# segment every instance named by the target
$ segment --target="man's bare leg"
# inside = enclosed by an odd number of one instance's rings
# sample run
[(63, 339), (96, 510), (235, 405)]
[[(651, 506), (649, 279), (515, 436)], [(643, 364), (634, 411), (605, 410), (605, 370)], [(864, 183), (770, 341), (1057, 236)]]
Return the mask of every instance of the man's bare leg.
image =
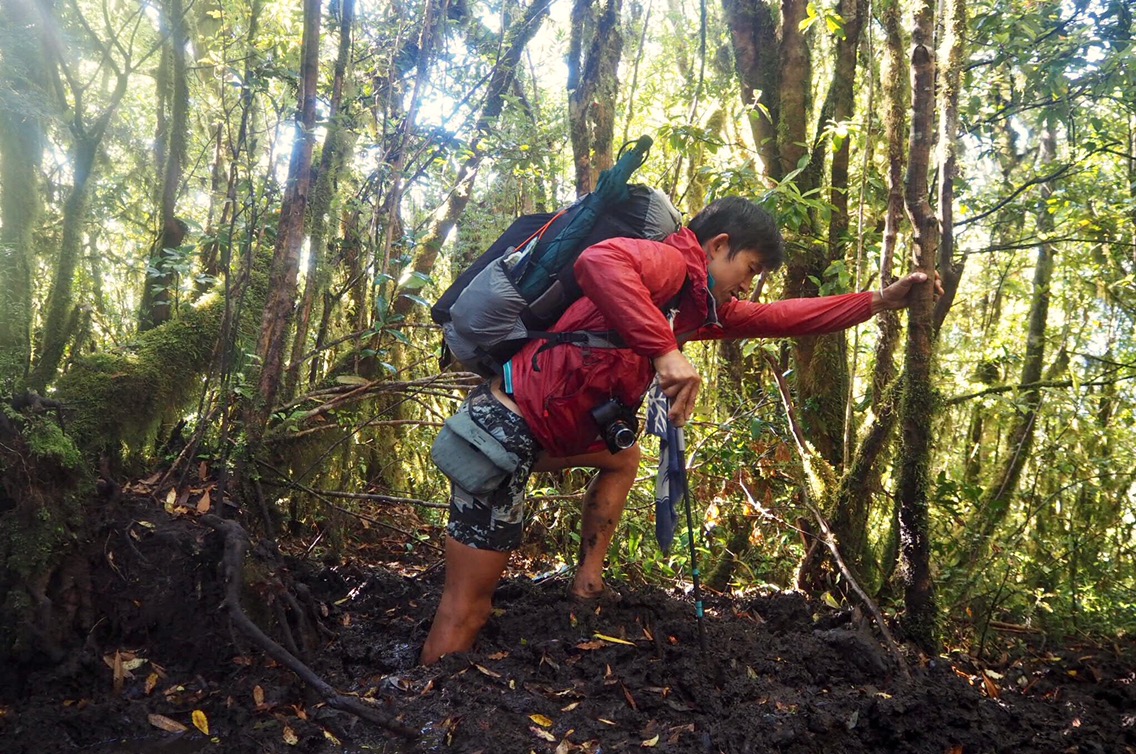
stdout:
[(575, 467), (598, 468), (598, 473), (591, 481), (583, 499), (580, 560), (574, 581), (570, 589), (573, 594), (586, 598), (598, 596), (604, 589), (603, 570), (605, 558), (629, 494), (637, 475), (641, 453), (637, 444), (614, 455), (608, 451), (565, 458), (543, 458), (537, 461), (534, 471), (552, 471)]
[(445, 552), (445, 580), (443, 592), (430, 632), (423, 647), (420, 660), (425, 665), (434, 663), (444, 654), (466, 651), (471, 648), (492, 610), (492, 596), (508, 561), (509, 553), (474, 548), (447, 537)]

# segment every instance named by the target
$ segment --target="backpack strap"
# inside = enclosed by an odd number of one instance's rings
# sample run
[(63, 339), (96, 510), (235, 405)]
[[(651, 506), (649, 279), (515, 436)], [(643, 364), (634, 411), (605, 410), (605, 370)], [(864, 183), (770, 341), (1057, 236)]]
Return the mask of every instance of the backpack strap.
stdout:
[[(529, 339), (542, 339), (546, 341), (532, 356), (532, 369), (536, 372), (540, 371), (536, 358), (543, 352), (559, 345), (569, 344), (584, 348), (599, 348), (614, 349), (627, 348), (627, 343), (616, 330), (598, 331), (580, 331), (558, 332), (535, 330), (530, 330), (526, 334)], [(681, 289), (676, 295), (660, 308), (664, 315), (673, 323), (673, 319), (677, 312), (682, 298), (691, 288), (690, 279), (686, 278)]]
[(527, 334), (530, 339), (542, 339), (546, 341), (532, 356), (532, 368), (535, 373), (541, 371), (537, 361), (538, 356), (545, 351), (560, 345), (568, 344), (583, 348), (597, 348), (612, 349), (627, 348), (626, 344), (622, 337), (614, 330), (606, 331), (576, 331), (562, 332), (540, 331), (529, 331)]

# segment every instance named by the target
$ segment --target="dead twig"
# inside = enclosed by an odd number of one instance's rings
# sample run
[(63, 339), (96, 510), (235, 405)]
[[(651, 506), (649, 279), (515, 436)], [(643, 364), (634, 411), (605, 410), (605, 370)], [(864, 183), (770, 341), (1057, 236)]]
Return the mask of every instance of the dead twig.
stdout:
[[(882, 634), (888, 649), (896, 661), (904, 678), (910, 680), (910, 671), (877, 605), (859, 584), (842, 558), (834, 535), (826, 519), (810, 497), (806, 484), (802, 488), (802, 497), (806, 506), (815, 518), (821, 531), (820, 539), (830, 551), (841, 573), (872, 615)], [(765, 357), (776, 380), (784, 409), (799, 453), (805, 466), (809, 465), (809, 451), (795, 414), (787, 385), (775, 361), (767, 353)]]
[(225, 578), (225, 598), (222, 604), (227, 610), (231, 621), (264, 650), (272, 658), (293, 672), (322, 696), (330, 707), (350, 713), (410, 740), (417, 739), (418, 734), (385, 713), (368, 705), (359, 698), (341, 694), (296, 657), (262, 631), (245, 613), (240, 602), (240, 591), (244, 558), (248, 545), (248, 539), (245, 530), (236, 522), (208, 514), (198, 520), (221, 534), (224, 539), (224, 551), (223, 562)]

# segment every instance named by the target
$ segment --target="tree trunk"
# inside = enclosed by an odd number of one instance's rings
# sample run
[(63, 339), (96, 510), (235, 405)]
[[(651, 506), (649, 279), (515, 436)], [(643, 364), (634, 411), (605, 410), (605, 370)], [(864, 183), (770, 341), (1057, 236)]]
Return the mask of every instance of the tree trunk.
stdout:
[(82, 247), (84, 225), (86, 221), (92, 174), (99, 141), (91, 137), (76, 135), (71, 154), (73, 173), (73, 183), (63, 207), (62, 233), (53, 281), (48, 300), (44, 326), (37, 350), (37, 361), (27, 381), (32, 390), (42, 392), (55, 376), (71, 334), (72, 311), (74, 302), (73, 282)]
[[(867, 9), (866, 0), (842, 0), (840, 10), (845, 21), (843, 38), (837, 40), (833, 77), (819, 118), (822, 126), (831, 120), (841, 124), (852, 119), (854, 107), (857, 51)], [(848, 211), (850, 139), (845, 138), (839, 146), (831, 145), (829, 196), (832, 207), (828, 230), (828, 247), (826, 263), (847, 258), (849, 215)], [(866, 504), (858, 510), (845, 508), (854, 498), (837, 494), (830, 524), (841, 546), (842, 555), (853, 569), (858, 571), (867, 541), (867, 518), (866, 499), (859, 500)], [(849, 379), (841, 379), (846, 391), (839, 395), (830, 387), (817, 384), (818, 392), (805, 399), (839, 405), (841, 432), (839, 458), (834, 447), (825, 457), (833, 464), (843, 466), (851, 460), (851, 452), (845, 452), (846, 437), (850, 439), (851, 397), (848, 392)], [(825, 340), (838, 360), (830, 366), (839, 373), (848, 374), (844, 336), (835, 337), (829, 336)], [(812, 160), (819, 163), (823, 160), (823, 153), (830, 150), (830, 139), (817, 138)], [(830, 442), (835, 440), (828, 431), (820, 435)], [(827, 548), (816, 548), (827, 559)]]
[(965, 62), (966, 14), (965, 0), (953, 0), (949, 7), (949, 19), (947, 23), (947, 68), (942, 74), (941, 88), (942, 114), (939, 137), (942, 153), (942, 161), (939, 174), (939, 208), (942, 230), (937, 268), (944, 292), (936, 304), (934, 316), (934, 330), (937, 334), (952, 304), (963, 273), (965, 256), (955, 262), (954, 255), (953, 210), (954, 182), (958, 175), (957, 150), (959, 123), (959, 100), (963, 67)]
[(352, 153), (356, 138), (352, 108), (341, 112), (344, 84), (351, 61), (352, 38), (351, 34), (355, 8), (354, 0), (343, 0), (340, 8), (339, 49), (334, 71), (333, 88), (329, 106), (329, 125), (312, 194), (308, 266), (306, 270), (304, 291), (299, 307), (291, 357), (285, 383), (285, 392), (291, 395), (297, 386), (303, 357), (308, 347), (308, 339), (313, 308), (317, 299), (322, 300), (327, 288), (328, 270), (324, 260), (327, 243), (328, 221), (338, 183)]
[[(176, 216), (176, 202), (180, 189), (186, 160), (189, 98), (186, 52), (188, 44), (185, 13), (182, 0), (165, 0), (162, 4), (162, 27), (167, 39), (159, 67), (159, 114), (156, 152), (161, 176), (158, 200), (158, 233), (152, 245), (140, 303), (139, 330), (145, 331), (170, 319), (176, 290), (179, 249), (185, 238), (188, 226)], [(168, 106), (168, 115), (162, 107), (162, 102)]]
[(575, 165), (577, 195), (581, 196), (593, 190), (599, 174), (613, 164), (613, 142), (616, 96), (618, 84), (617, 71), (622, 51), (622, 37), (620, 29), (621, 0), (606, 0), (606, 4), (597, 16), (594, 4), (597, 0), (575, 0), (573, 7), (568, 71), (569, 125)]
[[(900, 577), (903, 583), (905, 610), (903, 624), (909, 637), (929, 652), (937, 645), (935, 596), (930, 567), (930, 541), (928, 511), (928, 472), (931, 448), (930, 418), (934, 409), (931, 381), (933, 350), (933, 287), (926, 284), (913, 293), (908, 322), (904, 388), (900, 409), (900, 422), (903, 442), (898, 463), (898, 495), (900, 538)], [(928, 0), (917, 6), (911, 62), (913, 99), (909, 159), (906, 180), (905, 202), (913, 226), (916, 260), (915, 268), (933, 278), (938, 251), (939, 225), (928, 198), (928, 177), (934, 132), (935, 99), (934, 4)]]
[(261, 365), (258, 389), (258, 404), (249, 416), (247, 428), (255, 439), (263, 430), (273, 406), (282, 380), (286, 340), (294, 311), (300, 253), (304, 235), (304, 223), (311, 177), (311, 166), (316, 110), (320, 16), (320, 0), (305, 0), (303, 6), (304, 17), (300, 77), (299, 115), (296, 126), (296, 134), (281, 211), (269, 280), (269, 294), (265, 307), (257, 350)]
[[(87, 220), (88, 203), (98, 151), (104, 136), (127, 90), (129, 71), (122, 70), (111, 60), (109, 49), (105, 50), (108, 63), (114, 70), (114, 88), (108, 95), (103, 111), (88, 123), (87, 115), (83, 110), (83, 86), (69, 71), (63, 58), (64, 42), (48, 6), (40, 6), (38, 17), (42, 29), (48, 63), (45, 69), (51, 78), (61, 107), (67, 114), (68, 125), (73, 140), (71, 150), (72, 185), (64, 204), (61, 241), (35, 364), (27, 380), (28, 388), (41, 393), (56, 375), (75, 323), (73, 283), (82, 249), (83, 227)], [(69, 86), (73, 102), (67, 102), (66, 91)]]
[[(808, 134), (811, 112), (812, 73), (808, 34), (799, 27), (806, 17), (806, 3), (802, 0), (786, 0), (782, 3), (780, 99), (780, 121), (778, 125), (778, 150), (782, 175), (801, 169), (793, 180), (803, 195), (820, 188), (824, 163), (821, 149), (810, 155), (809, 143), (820, 143), (820, 138), (809, 141)], [(845, 408), (848, 380), (846, 338), (844, 333), (793, 339), (793, 356), (796, 368), (799, 415), (806, 438), (823, 459), (835, 469), (843, 465)], [(822, 278), (831, 261), (826, 245), (815, 240), (822, 236), (815, 213), (809, 212), (798, 230), (800, 250), (789, 257), (786, 273), (785, 298), (814, 297), (820, 292), (815, 281)]]
[(43, 93), (44, 54), (34, 15), (27, 0), (3, 0), (0, 4), (0, 23), (7, 32), (2, 53), (5, 62), (0, 75), (0, 86), (8, 90), (8, 99), (0, 103), (0, 269), (4, 270), (0, 278), (0, 393), (14, 393), (26, 377), (31, 353), (33, 234), (42, 213), (42, 200), (40, 171), (44, 146), (43, 123), (31, 101)]
[[(210, 289), (209, 281), (229, 273), (235, 234), (236, 219), (240, 213), (238, 199), (238, 189), (240, 174), (239, 157), (246, 147), (254, 103), (254, 87), (244, 86), (239, 90), (240, 118), (235, 141), (231, 139), (226, 143), (224, 136), (227, 131), (223, 124), (218, 123), (215, 152), (215, 161), (212, 180), (215, 195), (219, 188), (227, 159), (227, 179), (220, 217), (216, 223), (211, 223), (206, 233), (211, 239), (201, 251), (202, 284), (197, 289), (197, 294), (203, 294)], [(259, 31), (262, 0), (251, 0), (247, 24), (245, 64), (243, 72), (243, 81), (250, 82), (254, 75), (256, 58), (253, 52)], [(222, 94), (228, 87), (221, 87)]]
[(731, 37), (737, 75), (741, 85), (743, 99), (755, 144), (762, 161), (765, 175), (778, 181), (783, 177), (777, 146), (777, 124), (780, 120), (780, 101), (779, 97), (781, 68), (779, 58), (780, 43), (777, 38), (777, 19), (771, 4), (763, 0), (722, 0)]
[[(970, 541), (960, 562), (973, 564), (979, 562), (988, 552), (994, 534), (1009, 512), (1011, 502), (1016, 493), (1022, 470), (1029, 459), (1042, 397), (1041, 388), (1025, 388), (1018, 403), (1018, 414), (1009, 433), (1009, 451), (991, 486), (985, 491), (978, 512), (978, 519), (972, 527)], [(1021, 386), (1035, 384), (1042, 379), (1051, 280), (1054, 268), (1054, 247), (1044, 242), (1038, 246), (1034, 276), (1025, 353), (1020, 380)], [(1043, 238), (1053, 232), (1053, 219), (1047, 202), (1054, 192), (1053, 182), (1047, 182), (1041, 186), (1037, 212), (1038, 235)], [(1042, 137), (1038, 160), (1042, 171), (1055, 160), (1056, 146), (1055, 116), (1048, 115)]]

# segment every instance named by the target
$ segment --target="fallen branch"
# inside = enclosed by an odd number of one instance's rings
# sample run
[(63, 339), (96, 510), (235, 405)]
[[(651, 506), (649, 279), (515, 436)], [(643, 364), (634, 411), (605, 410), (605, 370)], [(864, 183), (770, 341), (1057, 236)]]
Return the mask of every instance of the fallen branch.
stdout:
[(243, 563), (249, 540), (245, 531), (238, 523), (209, 514), (198, 519), (203, 523), (224, 536), (224, 550), (225, 598), (222, 604), (227, 610), (231, 620), (272, 658), (295, 673), (302, 680), (321, 695), (330, 707), (350, 713), (408, 739), (416, 739), (418, 734), (389, 715), (370, 706), (357, 697), (342, 695), (295, 656), (263, 632), (246, 614), (240, 604), (240, 588), (242, 581)]
[[(844, 577), (872, 615), (882, 634), (888, 649), (896, 661), (904, 678), (910, 681), (911, 675), (906, 663), (877, 605), (859, 584), (844, 561), (838, 547), (835, 536), (825, 517), (809, 496), (807, 483), (802, 488), (802, 497), (805, 504), (816, 520), (821, 531), (820, 540), (825, 544)], [(809, 452), (793, 408), (787, 385), (775, 361), (767, 353), (765, 357), (776, 380), (788, 422), (803, 464), (807, 467), (809, 462)]]

